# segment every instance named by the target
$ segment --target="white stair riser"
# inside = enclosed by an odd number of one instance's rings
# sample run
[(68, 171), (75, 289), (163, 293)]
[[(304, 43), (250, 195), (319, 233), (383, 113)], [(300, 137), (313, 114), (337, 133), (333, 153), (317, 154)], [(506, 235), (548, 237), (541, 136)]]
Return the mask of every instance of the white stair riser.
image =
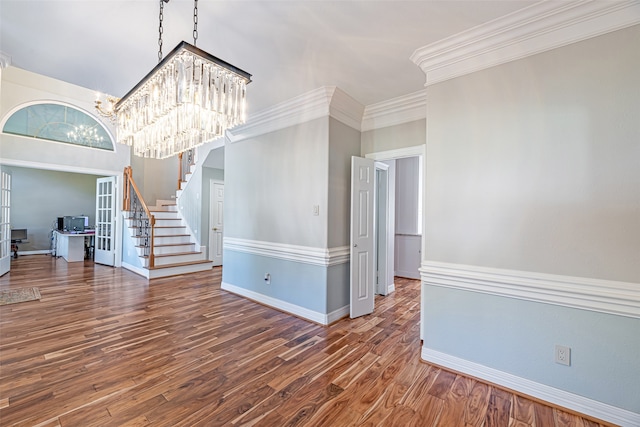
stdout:
[(174, 235), (187, 234), (187, 228), (185, 227), (169, 227), (171, 228), (156, 227), (154, 230), (154, 235), (157, 236), (169, 236)]
[[(169, 256), (155, 257), (155, 266), (160, 266), (172, 264), (192, 262), (200, 261), (204, 259), (204, 255), (201, 253), (194, 253), (192, 254), (179, 255), (173, 256)], [(148, 268), (149, 264), (149, 259), (144, 257), (143, 261), (143, 265)]]
[[(158, 247), (154, 245), (154, 253), (156, 256), (161, 255), (168, 255), (187, 252), (196, 252), (195, 243), (192, 243), (188, 245), (162, 246)], [(142, 257), (146, 255), (146, 248), (141, 246), (136, 246), (136, 252), (139, 257)]]
[(162, 246), (154, 246), (154, 255), (160, 255), (176, 253), (189, 252), (195, 251), (195, 245), (196, 244), (192, 243), (188, 245)]
[(210, 270), (213, 266), (212, 263), (202, 263), (200, 264), (187, 265), (176, 267), (172, 267), (150, 270), (145, 270), (148, 274), (147, 278), (151, 279), (191, 273)]
[(156, 218), (156, 220), (155, 224), (157, 227), (176, 226), (180, 226), (184, 225), (181, 219), (175, 218), (176, 219), (172, 218), (171, 219), (167, 218)]
[(151, 213), (155, 218), (156, 220), (166, 218), (178, 218), (177, 213), (177, 211), (152, 211)]
[(190, 237), (189, 235), (181, 236), (160, 236), (156, 235), (154, 241), (154, 245), (162, 245), (180, 243), (191, 243)]
[(204, 259), (204, 253), (192, 253), (194, 254), (177, 255), (173, 256), (169, 256), (155, 257), (155, 265), (159, 266), (171, 264), (193, 262), (200, 261)]

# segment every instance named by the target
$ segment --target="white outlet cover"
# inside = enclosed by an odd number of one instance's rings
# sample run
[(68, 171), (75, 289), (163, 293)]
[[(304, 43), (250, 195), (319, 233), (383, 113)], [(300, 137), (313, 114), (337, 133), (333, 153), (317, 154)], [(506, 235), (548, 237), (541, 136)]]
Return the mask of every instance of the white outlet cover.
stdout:
[(562, 365), (570, 366), (571, 355), (571, 351), (570, 347), (559, 345), (555, 345), (555, 362), (559, 364), (564, 364)]

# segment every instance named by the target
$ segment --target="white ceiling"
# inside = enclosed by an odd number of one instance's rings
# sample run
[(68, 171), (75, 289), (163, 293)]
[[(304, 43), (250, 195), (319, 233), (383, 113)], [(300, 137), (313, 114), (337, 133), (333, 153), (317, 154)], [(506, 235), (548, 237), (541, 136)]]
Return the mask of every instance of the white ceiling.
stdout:
[[(199, 0), (198, 5), (198, 47), (252, 74), (253, 80), (248, 89), (249, 114), (322, 86), (338, 86), (365, 106), (420, 90), (424, 84), (424, 73), (408, 59), (415, 49), (536, 3), (522, 0), (492, 1), (397, 1), (253, 0)], [(123, 95), (157, 64), (159, 0), (0, 0), (0, 51), (11, 58), (11, 65), (119, 97)], [(193, 43), (193, 0), (171, 0), (164, 7), (163, 54), (167, 53), (182, 40)]]

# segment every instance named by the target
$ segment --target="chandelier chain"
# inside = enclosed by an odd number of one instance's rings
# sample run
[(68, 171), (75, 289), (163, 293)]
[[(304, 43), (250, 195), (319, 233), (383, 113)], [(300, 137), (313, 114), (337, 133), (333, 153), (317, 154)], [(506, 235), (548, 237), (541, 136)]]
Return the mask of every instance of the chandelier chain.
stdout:
[(196, 46), (198, 35), (198, 28), (197, 30), (198, 22), (198, 0), (194, 0), (194, 16), (193, 20), (194, 22), (193, 39), (194, 41), (193, 45)]
[(163, 42), (162, 38), (163, 30), (163, 16), (164, 0), (159, 0), (160, 4), (159, 15), (159, 33), (158, 44), (159, 48), (158, 55), (158, 63), (160, 63), (162, 59), (162, 50)]

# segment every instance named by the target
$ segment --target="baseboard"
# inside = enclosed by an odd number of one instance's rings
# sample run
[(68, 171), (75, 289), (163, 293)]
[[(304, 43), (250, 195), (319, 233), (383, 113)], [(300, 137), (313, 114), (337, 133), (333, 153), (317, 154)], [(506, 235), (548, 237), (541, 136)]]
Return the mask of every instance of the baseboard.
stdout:
[(473, 362), (430, 349), (423, 346), (421, 356), (423, 360), (506, 388), (525, 395), (548, 402), (554, 405), (564, 408), (624, 427), (633, 427), (640, 426), (640, 414), (629, 411), (542, 384), (501, 371)]
[(389, 294), (395, 291), (395, 283), (391, 283), (393, 284), (388, 285), (387, 290), (387, 294)]
[(400, 270), (394, 272), (394, 275), (399, 277), (413, 279), (417, 280), (421, 279), (421, 276), (419, 271), (404, 271)]
[(222, 281), (221, 288), (222, 289), (238, 295), (242, 296), (259, 303), (316, 323), (323, 325), (327, 325), (343, 317), (350, 312), (348, 305), (330, 313), (325, 314), (315, 311), (284, 301), (233, 285)]
[(18, 251), (18, 256), (23, 255), (35, 255), (46, 254), (50, 254), (53, 252), (50, 250), (33, 250), (31, 251)]

